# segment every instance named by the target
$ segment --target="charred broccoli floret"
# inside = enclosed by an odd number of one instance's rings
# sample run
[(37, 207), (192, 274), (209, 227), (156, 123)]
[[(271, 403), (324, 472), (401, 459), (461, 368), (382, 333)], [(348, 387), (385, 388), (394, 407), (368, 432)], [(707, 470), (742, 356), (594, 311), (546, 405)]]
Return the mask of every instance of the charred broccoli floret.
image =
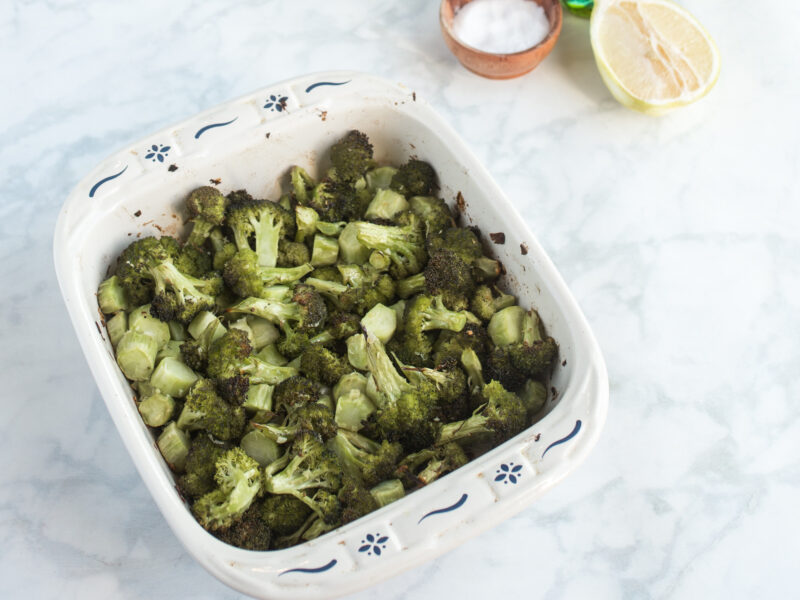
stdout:
[(314, 288), (308, 285), (298, 284), (295, 288), (290, 302), (284, 302), (253, 297), (247, 298), (229, 309), (228, 312), (251, 314), (258, 316), (282, 327), (289, 323), (294, 330), (309, 331), (322, 326), (327, 316), (327, 310), (324, 300)]
[(229, 205), (226, 218), (226, 222), (233, 232), (234, 241), (239, 251), (246, 250), (251, 250), (250, 237), (254, 237), (254, 246), (257, 258), (257, 265), (261, 267), (275, 267), (277, 263), (279, 241), (283, 237), (294, 237), (295, 221), (293, 212), (287, 211), (278, 204), (267, 200), (254, 200), (249, 198), (236, 200)]
[(505, 308), (515, 305), (517, 299), (512, 295), (503, 293), (495, 287), (487, 285), (482, 285), (477, 287), (470, 301), (470, 311), (485, 322), (489, 322), (493, 315), (497, 312)]
[(213, 251), (212, 268), (216, 271), (222, 272), (226, 263), (236, 254), (237, 248), (235, 244), (227, 239), (220, 228), (215, 228), (210, 232), (209, 237)]
[(523, 376), (532, 377), (540, 377), (548, 373), (558, 353), (557, 345), (551, 337), (544, 338), (538, 314), (534, 311), (525, 311), (516, 305), (499, 311), (492, 318), (487, 329), (497, 348), (491, 352), (496, 364), (503, 365), (507, 362)]
[(258, 265), (258, 258), (256, 253), (249, 249), (240, 250), (224, 264), (223, 277), (225, 282), (239, 297), (262, 297), (265, 286), (271, 286), (277, 284), (293, 283), (311, 272), (314, 268), (308, 263), (294, 267), (266, 267)]
[(208, 435), (201, 433), (194, 436), (186, 461), (185, 472), (178, 480), (178, 486), (183, 494), (191, 498), (197, 498), (213, 490), (214, 486), (215, 463), (225, 451), (226, 447), (213, 441)]
[(150, 268), (164, 260), (176, 257), (175, 247), (170, 243), (169, 238), (144, 237), (133, 242), (123, 250), (118, 259), (116, 270), (118, 282), (124, 291), (131, 305), (137, 306), (149, 303), (153, 295), (154, 283)]
[(356, 265), (339, 265), (338, 268), (341, 272), (341, 281), (324, 280), (314, 277), (304, 280), (307, 284), (312, 286), (335, 306), (344, 311), (352, 311), (358, 314), (362, 315), (378, 304), (388, 304), (394, 298), (395, 290), (395, 282), (389, 275), (375, 271), (367, 265), (363, 267)]
[(448, 206), (442, 199), (430, 196), (414, 196), (409, 199), (410, 209), (425, 223), (426, 233), (426, 237), (439, 234), (449, 228), (455, 227), (455, 222)]
[(374, 224), (365, 222), (355, 222), (354, 225), (358, 241), (367, 248), (380, 251), (392, 261), (389, 272), (395, 279), (402, 279), (420, 272), (424, 268), (427, 255), (419, 221), (414, 219), (408, 224), (400, 227)]
[(256, 500), (241, 517), (226, 528), (212, 532), (218, 539), (233, 546), (254, 551), (262, 551), (269, 550), (273, 537), (272, 532), (268, 525), (261, 517), (261, 505)]
[(254, 427), (259, 430), (279, 444), (283, 444), (295, 438), (301, 433), (310, 431), (316, 433), (324, 440), (332, 439), (337, 434), (337, 428), (332, 410), (323, 404), (319, 403), (313, 403), (300, 406), (289, 411), (288, 415), (283, 425), (253, 423)]
[(412, 490), (431, 483), (442, 476), (459, 468), (469, 461), (467, 455), (457, 443), (451, 442), (443, 445), (424, 449), (418, 452), (407, 455), (397, 467), (394, 476), (402, 482), (405, 489)]
[(465, 228), (450, 228), (437, 235), (432, 235), (427, 238), (427, 251), (432, 254), (439, 250), (448, 250), (459, 256), (463, 262), (471, 267), (475, 281), (480, 282), (492, 281), (498, 277), (502, 270), (499, 262), (484, 256), (481, 243), (477, 236), (472, 230)]
[(331, 443), (331, 448), (338, 457), (343, 468), (346, 472), (362, 481), (364, 485), (371, 487), (383, 480), (390, 477), (402, 455), (403, 447), (397, 442), (392, 443), (385, 440), (379, 443), (357, 433), (343, 429), (338, 431)]
[(185, 202), (189, 218), (192, 223), (192, 230), (187, 240), (187, 244), (193, 245), (198, 247), (202, 246), (214, 227), (218, 227), (224, 223), (228, 203), (228, 199), (215, 188), (208, 186), (203, 186), (193, 190), (188, 196)]
[(295, 532), (302, 527), (312, 512), (306, 504), (291, 495), (274, 495), (266, 498), (261, 507), (261, 518), (276, 536), (288, 536)]
[(279, 243), (278, 250), (277, 266), (287, 268), (301, 266), (311, 262), (311, 254), (307, 245), (300, 242), (293, 242), (282, 238)]
[(328, 349), (322, 346), (312, 345), (303, 354), (301, 360), (300, 369), (303, 374), (312, 379), (322, 382), (328, 385), (334, 385), (340, 378), (353, 370), (346, 358), (340, 356)]
[(466, 375), (455, 360), (449, 359), (435, 369), (406, 366), (402, 367), (404, 373), (410, 381), (417, 383), (426, 379), (434, 383), (436, 387), (438, 398), (436, 414), (440, 421), (447, 422), (459, 420), (467, 418), (471, 412), (470, 406), (469, 389)]
[(457, 332), (463, 330), (468, 321), (478, 320), (466, 311), (451, 311), (445, 307), (441, 297), (418, 294), (406, 304), (403, 320), (402, 330), (404, 349), (403, 356), (414, 364), (424, 364), (428, 362), (434, 347), (434, 337), (430, 332), (434, 330), (446, 330)]
[(232, 440), (240, 438), (245, 426), (246, 416), (244, 410), (241, 406), (233, 406), (218, 395), (214, 382), (207, 379), (199, 379), (192, 387), (186, 397), (185, 403), (177, 421), (178, 427), (186, 431), (203, 430), (221, 440)]
[(222, 278), (216, 273), (211, 273), (200, 279), (182, 273), (175, 265), (170, 258), (152, 266), (150, 270), (154, 283), (154, 294), (151, 303), (151, 315), (163, 321), (178, 321), (186, 324), (193, 319), (199, 312), (214, 309), (217, 297), (223, 290)]
[(446, 363), (450, 360), (460, 361), (463, 350), (469, 348), (475, 351), (478, 356), (483, 356), (489, 343), (489, 337), (484, 326), (468, 322), (460, 332), (455, 332), (444, 330), (440, 333), (435, 345), (433, 358), (436, 365), (441, 365)]
[(413, 451), (430, 445), (436, 434), (436, 425), (433, 420), (437, 402), (436, 390), (433, 383), (420, 382), (416, 385), (412, 385), (398, 372), (379, 339), (370, 334), (366, 339), (368, 367), (377, 388), (377, 396), (373, 399), (378, 409), (375, 418), (375, 423), (383, 438), (392, 441), (399, 441), (406, 450)]
[(316, 403), (320, 398), (321, 392), (319, 383), (298, 375), (286, 379), (278, 384), (275, 388), (273, 395), (273, 399), (276, 410), (283, 407), (287, 412), (295, 408), (309, 404)]
[(342, 486), (338, 493), (338, 499), (342, 507), (341, 521), (343, 525), (355, 520), (379, 508), (375, 499), (368, 489), (357, 479), (353, 477), (345, 476)]
[(226, 451), (215, 463), (215, 480), (217, 488), (199, 498), (192, 506), (192, 511), (200, 524), (209, 531), (215, 531), (229, 527), (245, 513), (262, 489), (263, 481), (261, 470), (257, 462), (251, 458), (240, 448), (236, 447)]
[(344, 182), (354, 182), (365, 174), (372, 166), (373, 147), (365, 133), (353, 129), (330, 148), (330, 158), (337, 180)]
[(393, 177), (391, 183), (391, 188), (407, 196), (429, 196), (438, 192), (438, 182), (436, 173), (432, 166), (427, 162), (411, 158), (408, 162), (401, 166)]
[(289, 451), (282, 457), (265, 467), (265, 490), (273, 494), (287, 494), (295, 497), (304, 503), (327, 522), (339, 519), (341, 508), (335, 494), (342, 485), (342, 471), (335, 457), (324, 445), (314, 433), (304, 432), (296, 436)]

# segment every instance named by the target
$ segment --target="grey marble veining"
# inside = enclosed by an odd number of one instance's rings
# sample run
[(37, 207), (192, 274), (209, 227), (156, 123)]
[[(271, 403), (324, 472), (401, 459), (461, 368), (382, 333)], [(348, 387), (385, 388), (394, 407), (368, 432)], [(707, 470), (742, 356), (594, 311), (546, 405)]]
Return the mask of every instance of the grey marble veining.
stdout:
[(5, 91), (0, 96), (0, 359), (4, 406), (0, 420), (3, 466), (0, 470), (0, 598), (238, 598), (193, 561), (170, 533), (125, 452), (86, 367), (59, 295), (51, 261), (53, 226), (62, 201), (76, 181), (110, 152), (160, 127), (273, 81), (321, 69), (354, 68), (402, 81), (422, 95), (455, 126), (517, 205), (575, 293), (604, 348), (611, 381), (611, 406), (605, 431), (591, 458), (576, 473), (520, 515), (433, 562), (355, 596), (362, 599), (468, 597), (565, 599), (791, 597), (800, 549), (800, 343), (800, 92), (796, 29), (800, 14), (797, 4), (684, 0), (716, 37), (724, 64), (718, 86), (705, 101), (663, 118), (647, 118), (620, 108), (603, 86), (592, 59), (586, 22), (567, 17), (556, 51), (533, 73), (517, 80), (492, 83), (461, 69), (441, 41), (434, 0), (295, 2), (134, 2), (27, 0), (0, 5), (0, 56)]

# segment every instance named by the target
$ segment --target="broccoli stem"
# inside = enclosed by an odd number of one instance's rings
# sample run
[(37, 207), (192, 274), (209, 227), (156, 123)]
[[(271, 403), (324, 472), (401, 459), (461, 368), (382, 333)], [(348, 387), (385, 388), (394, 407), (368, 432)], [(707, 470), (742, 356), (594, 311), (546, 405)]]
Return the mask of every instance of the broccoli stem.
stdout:
[(158, 350), (157, 342), (152, 336), (130, 330), (122, 336), (117, 345), (116, 356), (117, 362), (125, 376), (129, 379), (135, 381), (143, 381), (148, 379), (153, 371)]
[(260, 298), (250, 297), (229, 308), (226, 312), (233, 313), (247, 313), (267, 320), (275, 324), (280, 325), (290, 320), (296, 320), (299, 314), (297, 306), (291, 303), (287, 303)]
[(279, 458), (282, 454), (282, 450), (278, 444), (259, 430), (253, 430), (246, 434), (241, 440), (240, 445), (245, 452), (252, 458), (258, 462), (261, 467), (265, 467)]
[(280, 267), (264, 268), (260, 270), (261, 278), (265, 286), (271, 286), (275, 284), (292, 283), (301, 278), (313, 270), (313, 266), (309, 263), (295, 267), (290, 267), (286, 268)]
[(173, 398), (160, 392), (157, 392), (146, 397), (139, 403), (138, 408), (140, 414), (145, 424), (151, 427), (159, 427), (167, 423), (172, 416), (175, 404)]
[(370, 489), (370, 493), (377, 503), (380, 508), (402, 498), (405, 496), (405, 491), (402, 483), (399, 479), (385, 480)]
[(250, 356), (242, 369), (242, 373), (249, 376), (251, 384), (255, 384), (266, 383), (271, 385), (275, 385), (286, 379), (293, 376), (298, 375), (299, 371), (295, 368), (287, 366), (284, 367), (271, 365), (255, 357)]
[(456, 332), (462, 331), (467, 322), (467, 316), (466, 311), (451, 311), (444, 306), (440, 297), (437, 296), (433, 304), (430, 309), (426, 311), (425, 318), (422, 323), (421, 330), (424, 331), (445, 329)]
[(138, 333), (151, 336), (155, 340), (158, 350), (165, 345), (170, 339), (170, 332), (168, 324), (157, 319), (150, 314), (150, 304), (146, 304), (135, 309), (129, 314), (128, 321), (129, 329)]
[(390, 187), (392, 179), (397, 172), (396, 168), (388, 166), (382, 166), (374, 169), (368, 172), (365, 177), (367, 186), (371, 191), (375, 192), (382, 189), (387, 189)]
[(523, 333), (522, 334), (523, 323), (526, 313), (520, 306), (511, 306), (495, 313), (492, 317), (487, 328), (488, 333), (493, 343), (497, 346), (505, 346), (522, 341)]
[(412, 387), (404, 377), (400, 375), (386, 352), (382, 342), (376, 336), (369, 334), (366, 337), (366, 347), (369, 369), (374, 379), (377, 388), (381, 393), (377, 402), (380, 409), (388, 401), (390, 402), (398, 398), (403, 392), (408, 390)]
[(166, 357), (158, 363), (150, 379), (150, 384), (155, 388), (170, 396), (177, 398), (184, 398), (189, 389), (198, 378), (197, 374), (179, 359), (171, 357)]
[(168, 322), (168, 326), (170, 333), (171, 340), (178, 341), (184, 341), (187, 339), (186, 336), (187, 331), (185, 326), (182, 323), (175, 321)]
[(335, 413), (335, 421), (338, 427), (355, 432), (359, 431), (363, 427), (363, 423), (376, 411), (376, 407), (366, 395), (364, 391), (357, 389), (350, 389), (337, 397)]
[(381, 189), (376, 192), (365, 213), (364, 217), (367, 219), (382, 219), (391, 220), (399, 213), (408, 210), (409, 206), (408, 202), (404, 196), (390, 189)]
[(397, 325), (397, 314), (393, 309), (379, 303), (367, 312), (361, 320), (361, 327), (368, 333), (375, 335), (381, 342), (385, 344), (389, 342), (396, 331)]
[(271, 411), (273, 407), (273, 400), (274, 386), (267, 384), (254, 384), (249, 386), (243, 405), (246, 408), (256, 411)]
[(121, 311), (106, 321), (106, 327), (111, 345), (116, 349), (119, 342), (126, 332), (128, 328), (128, 318), (126, 312)]
[[(202, 311), (196, 315), (187, 328), (188, 333), (195, 339), (199, 339), (205, 335), (209, 335), (209, 343), (214, 341), (226, 333), (226, 329), (215, 315), (209, 311)], [(209, 330), (210, 326), (214, 329)]]
[(353, 264), (362, 265), (370, 258), (371, 250), (364, 245), (358, 238), (359, 232), (357, 223), (352, 222), (347, 224), (340, 234), (338, 239), (339, 247), (339, 252), (342, 262), (346, 264)]
[(315, 267), (332, 265), (337, 262), (339, 250), (339, 244), (336, 238), (326, 236), (318, 233), (314, 238), (311, 261), (311, 265)]
[(440, 430), (436, 442), (437, 445), (444, 445), (451, 442), (457, 442), (463, 440), (468, 440), (480, 435), (493, 433), (491, 429), (487, 427), (488, 419), (483, 414), (478, 414), (472, 416), (465, 420), (444, 424)]
[(425, 292), (425, 276), (424, 271), (403, 279), (397, 281), (397, 295), (401, 298), (406, 299), (419, 293)]
[(345, 222), (332, 222), (318, 221), (315, 228), (322, 234), (329, 237), (334, 238), (338, 237), (343, 230), (346, 224)]
[(463, 349), (461, 356), (461, 362), (467, 373), (471, 390), (482, 389), (485, 385), (485, 383), (482, 372), (482, 366), (478, 357), (474, 350), (472, 348)]
[(178, 428), (174, 421), (168, 424), (157, 439), (157, 445), (165, 460), (173, 471), (180, 472), (184, 470), (190, 447), (190, 442), (188, 437), (185, 432)]
[(538, 315), (535, 311), (531, 310), (523, 316), (522, 327), (522, 341), (524, 344), (531, 345), (537, 341), (541, 341), (543, 338), (540, 319)]
[(105, 314), (111, 314), (126, 310), (128, 307), (127, 295), (117, 276), (113, 275), (105, 280), (99, 285), (97, 295), (98, 301), (101, 311)]
[(276, 342), (281, 338), (280, 333), (274, 325), (266, 319), (253, 315), (249, 315), (246, 317), (252, 333), (252, 342), (253, 348), (257, 351)]
[(391, 265), (391, 259), (387, 255), (382, 252), (376, 250), (371, 253), (369, 259), (369, 263), (376, 271), (380, 272), (384, 272), (388, 270)]
[(501, 275), (502, 269), (500, 263), (497, 261), (484, 256), (481, 256), (474, 261), (473, 266), (476, 272), (478, 282), (487, 282), (492, 281)]
[(528, 380), (519, 395), (520, 398), (525, 406), (528, 417), (540, 411), (544, 406), (546, 402), (548, 392), (546, 386), (541, 382), (533, 380)]
[(361, 370), (367, 370), (369, 366), (366, 349), (366, 342), (365, 337), (361, 334), (354, 334), (346, 340), (348, 362), (355, 368)]
[(296, 231), (295, 242), (303, 242), (312, 236), (316, 233), (316, 227), (319, 220), (319, 215), (313, 208), (305, 206), (297, 205), (295, 209), (297, 232)]
[(174, 340), (170, 340), (161, 348), (157, 354), (156, 359), (157, 363), (168, 357), (176, 358), (180, 358), (181, 354), (181, 350), (180, 349), (182, 342)]

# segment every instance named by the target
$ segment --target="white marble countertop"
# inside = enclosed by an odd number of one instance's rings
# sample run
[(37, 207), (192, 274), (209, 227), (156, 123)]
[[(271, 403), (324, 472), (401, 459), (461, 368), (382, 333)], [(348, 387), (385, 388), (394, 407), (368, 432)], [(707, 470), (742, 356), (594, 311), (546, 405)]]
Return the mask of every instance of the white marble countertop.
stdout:
[(611, 383), (611, 406), (605, 431), (591, 458), (571, 477), (517, 517), (436, 560), (356, 596), (364, 599), (470, 597), (546, 598), (785, 597), (795, 586), (800, 543), (800, 378), (800, 135), (797, 36), (800, 8), (795, 2), (741, 3), (734, 9), (728, 0), (684, 0), (715, 36), (724, 59), (721, 80), (706, 100), (663, 118), (648, 118), (621, 108), (606, 91), (593, 64), (586, 22), (568, 16), (555, 52), (533, 74), (507, 82), (486, 81), (460, 68), (441, 40), (434, 0), (246, 2), (5, 1), (0, 8), (0, 65), (6, 86), (0, 97), (0, 271), (3, 333), (0, 354), (4, 407), (0, 417), (3, 464), (0, 482), (0, 598), (240, 598), (197, 565), (167, 528), (126, 453), (85, 364), (59, 295), (50, 254), (56, 214), (71, 187), (104, 156), (144, 134), (265, 84), (303, 73), (342, 68), (361, 70), (404, 82), (426, 98), (453, 124), (520, 208), (580, 302), (605, 352)]

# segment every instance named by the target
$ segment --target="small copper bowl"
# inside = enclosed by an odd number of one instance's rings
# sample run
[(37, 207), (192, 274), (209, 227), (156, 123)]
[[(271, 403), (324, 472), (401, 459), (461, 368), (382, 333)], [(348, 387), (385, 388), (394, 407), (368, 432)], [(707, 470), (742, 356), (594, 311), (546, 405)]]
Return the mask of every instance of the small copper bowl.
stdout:
[(440, 11), (440, 23), (443, 36), (448, 47), (456, 57), (467, 69), (481, 76), (493, 79), (510, 79), (526, 74), (532, 70), (550, 53), (556, 42), (562, 27), (562, 9), (560, 0), (533, 0), (543, 7), (550, 23), (550, 30), (547, 36), (538, 44), (526, 50), (509, 54), (493, 54), (476, 49), (461, 42), (455, 35), (452, 25), (456, 11), (472, 0), (442, 0)]

